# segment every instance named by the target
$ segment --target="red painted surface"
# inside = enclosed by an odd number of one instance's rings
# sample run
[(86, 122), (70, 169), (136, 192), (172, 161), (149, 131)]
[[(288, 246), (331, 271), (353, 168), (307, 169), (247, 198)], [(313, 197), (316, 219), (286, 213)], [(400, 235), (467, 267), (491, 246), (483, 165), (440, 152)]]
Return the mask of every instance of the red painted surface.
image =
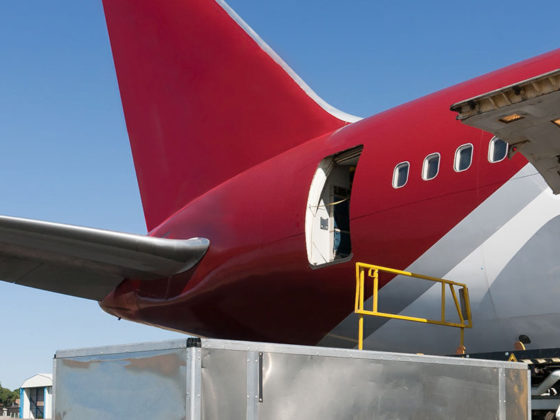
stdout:
[[(207, 237), (211, 243), (208, 253), (194, 269), (174, 277), (151, 282), (125, 281), (101, 303), (104, 309), (118, 316), (211, 337), (315, 344), (354, 309), (354, 262), (362, 261), (399, 268), (407, 267), (526, 164), (521, 155), (492, 165), (487, 159), (490, 135), (460, 124), (448, 107), (453, 103), (560, 67), (560, 49), (428, 96), (337, 130), (343, 124), (319, 108), (294, 82), (278, 75), (278, 67), (268, 65), (260, 50), (253, 53), (261, 66), (255, 74), (234, 73), (228, 61), (217, 63), (213, 49), (208, 59), (191, 50), (219, 42), (204, 31), (205, 22), (189, 18), (186, 32), (176, 33), (184, 13), (208, 13), (217, 33), (233, 30), (214, 2), (186, 1), (104, 0), (121, 89), (148, 225), (167, 219), (152, 230), (151, 235), (175, 238)], [(354, 181), (350, 206), (353, 260), (313, 270), (307, 260), (304, 228), (306, 203), (313, 174), (322, 158), (360, 144), (364, 145)], [(177, 43), (163, 49), (164, 61), (157, 64), (135, 63), (143, 54), (124, 50), (133, 34), (132, 28), (145, 26), (147, 32), (185, 37), (182, 54), (196, 54), (188, 61), (177, 57)], [(218, 92), (201, 100), (199, 87), (187, 95), (174, 62), (199, 68), (202, 86), (209, 82), (203, 74), (211, 65), (228, 68), (217, 76), (223, 89), (232, 83), (230, 70), (245, 89)], [(455, 149), (466, 142), (474, 145), (473, 165), (465, 172), (457, 173), (452, 169)], [(421, 180), (422, 159), (435, 151), (441, 154), (439, 175), (431, 181)], [(214, 114), (205, 111), (201, 124), (190, 127), (194, 119), (177, 111), (192, 100), (197, 104), (207, 101)], [(394, 167), (403, 160), (411, 162), (408, 184), (397, 190), (390, 186)], [(152, 72), (158, 73), (159, 85), (138, 93), (129, 91)], [(231, 42), (242, 48), (259, 49), (251, 40), (240, 35)], [(248, 108), (229, 113), (246, 100), (257, 101)], [(150, 40), (143, 33), (139, 42), (143, 49)], [(146, 101), (153, 102), (161, 114), (152, 112)], [(196, 46), (186, 38), (196, 35)], [(229, 157), (220, 146), (233, 151)], [(243, 134), (256, 134), (245, 141)], [(155, 23), (166, 22), (164, 29)], [(265, 100), (260, 89), (266, 89)], [(248, 83), (255, 76), (255, 85)]]
[(104, 5), (118, 79), (148, 230), (152, 229), (191, 200), (242, 171), (316, 136), (332, 131), (345, 124), (328, 114), (306, 95), (285, 71), (273, 61), (216, 2), (205, 0), (105, 0)]

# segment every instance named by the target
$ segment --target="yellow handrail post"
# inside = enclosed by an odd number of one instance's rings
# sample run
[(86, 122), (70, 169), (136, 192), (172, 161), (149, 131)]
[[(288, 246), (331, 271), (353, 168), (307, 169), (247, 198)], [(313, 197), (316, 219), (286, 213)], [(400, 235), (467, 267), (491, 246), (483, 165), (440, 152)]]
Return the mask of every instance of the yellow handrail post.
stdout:
[(445, 322), (445, 283), (442, 282), (441, 285), (441, 321), (444, 322)]
[[(359, 298), (358, 305), (360, 311), (363, 311), (364, 307), (364, 295), (365, 293), (364, 289), (365, 279), (365, 270), (360, 270), (358, 266), (357, 266), (359, 282), (359, 290), (358, 294)], [(359, 333), (358, 344), (359, 350), (363, 350), (363, 337), (364, 319), (364, 315), (360, 313), (359, 320)]]
[(468, 327), (471, 328), (472, 326), (472, 317), (470, 303), (470, 299), (467, 287), (463, 287), (464, 293), (464, 298), (466, 310), (466, 314), (468, 322)]
[(378, 269), (375, 269), (373, 275), (373, 310), (374, 312), (378, 312)]
[(454, 287), (450, 283), (450, 287), (452, 295), (456, 308), (458, 314), (460, 319), (461, 323), (464, 323), (464, 319), (461, 308), (456, 295)]
[(357, 263), (356, 266), (356, 284), (355, 303), (355, 312), (357, 313), (359, 309), (360, 289), (360, 267)]
[(363, 328), (364, 316), (365, 315), (361, 314), (359, 316), (359, 331), (358, 344), (358, 348), (359, 350), (363, 350)]
[(360, 300), (359, 309), (363, 311), (364, 307), (364, 297), (365, 293), (364, 288), (365, 278), (364, 280), (365, 274), (366, 273), (362, 270), (360, 274)]

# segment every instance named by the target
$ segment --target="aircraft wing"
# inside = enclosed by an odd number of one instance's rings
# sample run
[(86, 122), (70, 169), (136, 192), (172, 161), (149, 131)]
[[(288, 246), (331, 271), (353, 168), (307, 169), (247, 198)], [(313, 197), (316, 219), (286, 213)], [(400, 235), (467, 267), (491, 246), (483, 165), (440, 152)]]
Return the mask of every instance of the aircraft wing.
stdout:
[(184, 240), (159, 238), (25, 219), (4, 216), (0, 216), (0, 279), (12, 283), (94, 300), (100, 301), (122, 281), (127, 278), (148, 281), (159, 278), (164, 278), (187, 270), (195, 265), (205, 253), (210, 242), (202, 237)]
[(492, 133), (496, 136), (509, 143), (509, 157), (518, 152), (523, 154), (534, 166), (544, 178), (555, 194), (560, 193), (560, 70), (555, 70), (521, 82), (462, 101), (451, 106), (451, 110), (458, 112), (457, 119), (470, 126), (476, 127)]

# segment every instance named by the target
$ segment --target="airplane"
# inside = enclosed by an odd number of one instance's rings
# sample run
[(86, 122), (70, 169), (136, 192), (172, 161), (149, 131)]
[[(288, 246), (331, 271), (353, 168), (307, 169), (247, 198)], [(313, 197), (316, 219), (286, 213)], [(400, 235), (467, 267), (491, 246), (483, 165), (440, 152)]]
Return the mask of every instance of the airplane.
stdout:
[[(1, 276), (5, 281), (99, 301), (105, 311), (122, 318), (209, 337), (355, 347), (356, 328), (353, 307), (355, 261), (365, 261), (465, 281), (470, 287), (475, 329), (466, 333), (469, 349), (480, 351), (509, 347), (518, 335), (526, 333), (537, 347), (557, 347), (557, 315), (554, 311), (555, 279), (554, 236), (558, 211), (554, 180), (554, 146), (532, 148), (524, 131), (500, 132), (532, 121), (534, 114), (546, 121), (545, 144), (553, 136), (558, 115), (543, 116), (539, 103), (554, 111), (555, 91), (517, 101), (515, 86), (554, 85), (560, 58), (558, 50), (444, 90), (363, 120), (338, 110), (321, 100), (224, 1), (163, 2), (104, 0), (105, 12), (148, 230), (148, 237), (9, 217), (0, 218)], [(367, 323), (366, 347), (404, 351), (449, 352), (446, 330), (375, 321)], [(426, 310), (432, 289), (424, 284), (411, 287), (399, 278), (382, 277), (382, 297), (391, 311)], [(483, 105), (495, 90), (498, 96), (511, 95), (513, 102), (498, 110), (496, 134)], [(522, 117), (508, 122), (498, 121), (513, 114)], [(479, 120), (481, 128), (464, 125)]]

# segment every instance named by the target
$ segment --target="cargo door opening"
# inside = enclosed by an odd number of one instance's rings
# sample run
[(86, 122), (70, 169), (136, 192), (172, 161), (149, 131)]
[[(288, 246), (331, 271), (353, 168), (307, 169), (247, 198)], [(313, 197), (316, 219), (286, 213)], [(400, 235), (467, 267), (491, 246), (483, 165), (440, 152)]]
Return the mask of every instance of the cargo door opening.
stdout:
[(327, 157), (320, 162), (313, 178), (308, 198), (305, 223), (306, 233), (306, 244), (308, 259), (311, 265), (315, 267), (331, 263), (351, 260), (350, 209), (350, 201), (355, 171), (363, 146), (355, 148)]

